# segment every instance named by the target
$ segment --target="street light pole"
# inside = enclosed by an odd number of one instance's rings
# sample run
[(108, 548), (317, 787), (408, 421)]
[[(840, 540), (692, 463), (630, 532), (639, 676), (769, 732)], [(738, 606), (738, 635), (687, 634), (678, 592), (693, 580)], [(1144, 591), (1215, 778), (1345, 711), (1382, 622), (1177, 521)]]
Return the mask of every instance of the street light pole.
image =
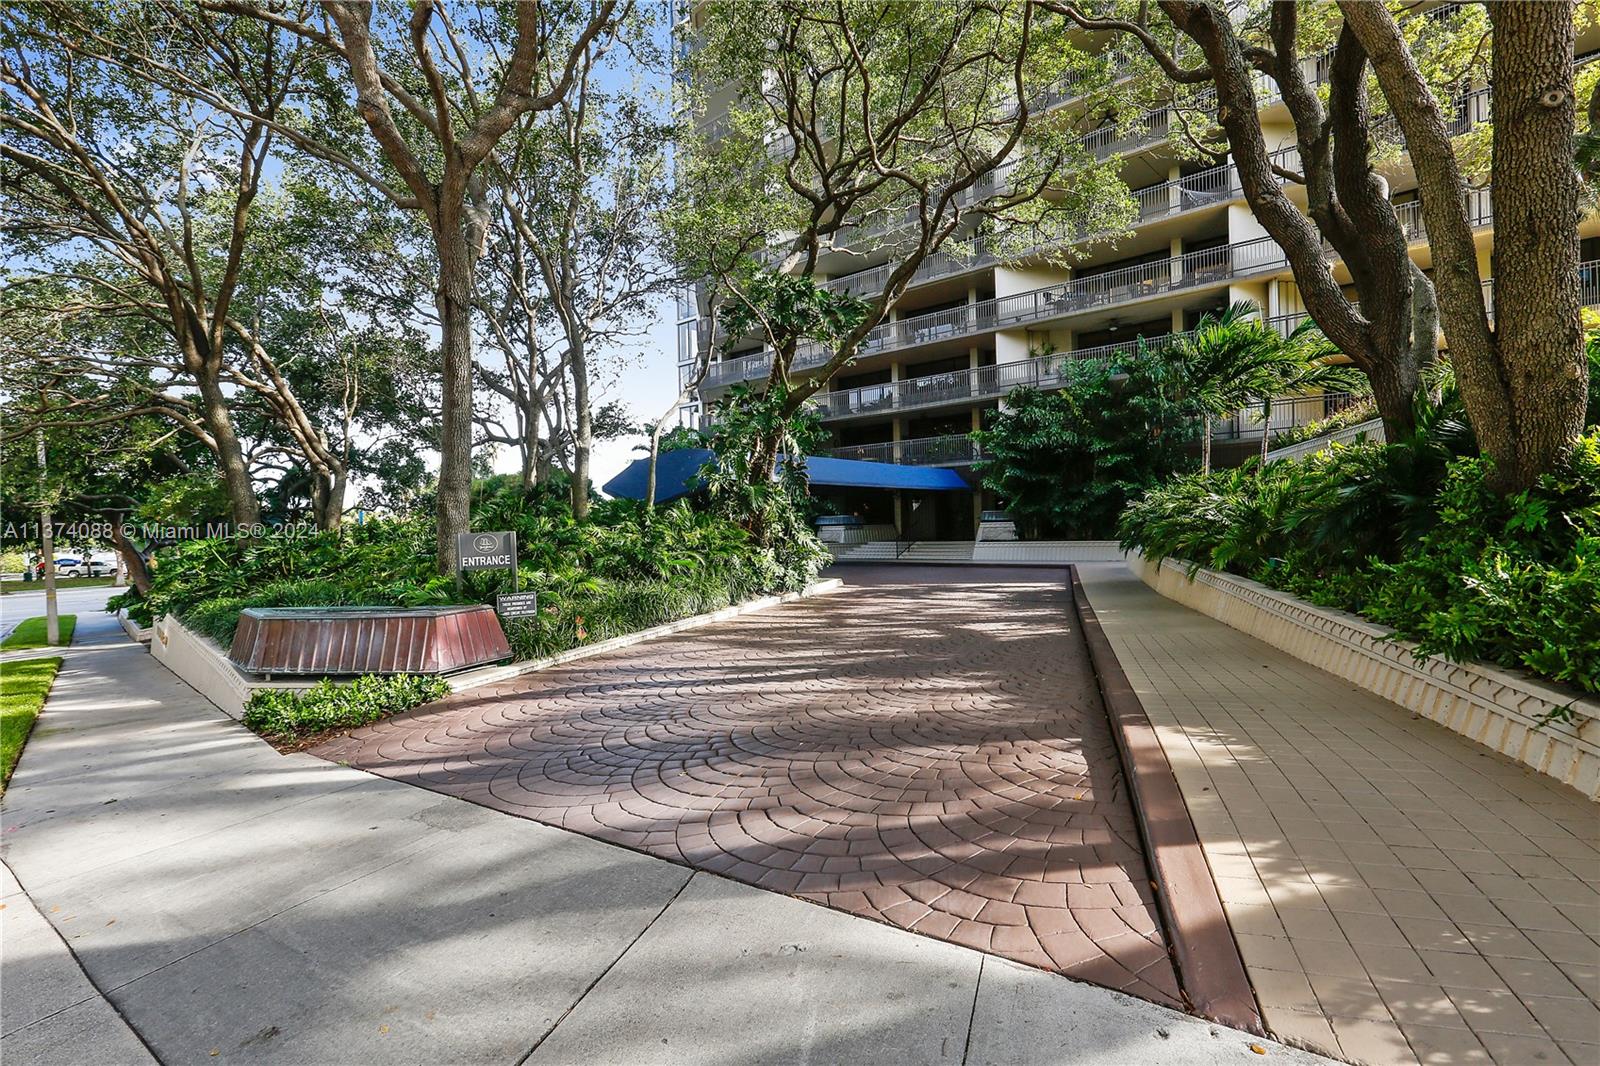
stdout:
[(54, 556), (52, 517), (48, 497), (46, 482), (46, 444), (44, 430), (42, 425), (36, 429), (36, 454), (39, 472), (41, 538), (44, 566), (43, 575), (45, 590), (47, 643), (53, 646), (60, 643), (60, 636), (56, 589), (56, 570)]

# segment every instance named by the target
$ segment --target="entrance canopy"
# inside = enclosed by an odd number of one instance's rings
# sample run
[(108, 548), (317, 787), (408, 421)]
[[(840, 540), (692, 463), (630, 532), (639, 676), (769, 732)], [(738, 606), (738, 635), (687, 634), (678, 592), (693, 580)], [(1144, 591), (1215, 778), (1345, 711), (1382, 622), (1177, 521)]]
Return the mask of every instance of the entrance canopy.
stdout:
[[(919, 491), (971, 491), (971, 487), (955, 470), (816, 456), (805, 458), (809, 481), (817, 486)], [(655, 502), (662, 503), (692, 493), (703, 485), (700, 471), (714, 454), (708, 449), (683, 449), (661, 453), (658, 458)], [(636, 459), (601, 488), (608, 496), (643, 500), (648, 482), (648, 458)]]

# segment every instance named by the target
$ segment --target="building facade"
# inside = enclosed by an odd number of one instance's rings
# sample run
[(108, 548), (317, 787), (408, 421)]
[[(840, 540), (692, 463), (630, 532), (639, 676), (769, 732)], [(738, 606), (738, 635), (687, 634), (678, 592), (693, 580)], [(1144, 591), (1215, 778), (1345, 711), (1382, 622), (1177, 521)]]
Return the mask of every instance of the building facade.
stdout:
[[(854, 365), (835, 376), (815, 399), (837, 457), (968, 470), (980, 456), (971, 436), (1018, 386), (1051, 387), (1068, 361), (1106, 358), (1142, 340), (1155, 349), (1192, 331), (1201, 316), (1245, 299), (1255, 304), (1265, 320), (1286, 333), (1307, 317), (1286, 257), (1250, 212), (1232, 162), (1208, 167), (1185, 161), (1171, 135), (1179, 122), (1176, 111), (1162, 107), (1085, 134), (1083, 145), (1099, 159), (1114, 160), (1138, 207), (1131, 232), (1113, 242), (1086, 242), (1072, 267), (989, 254), (980, 239), (964, 243), (969, 254), (936, 254), (923, 264), (885, 322), (870, 333)], [(995, 503), (973, 481), (975, 490), (966, 500), (927, 500), (914, 521), (910, 502), (843, 501), (840, 506), (869, 510), (872, 523), (893, 521), (903, 536), (971, 540), (980, 512)], [(829, 289), (874, 297), (896, 263), (893, 222), (847, 234), (848, 251), (823, 257), (818, 275)], [(1220, 458), (1255, 453), (1263, 435), (1324, 418), (1350, 401), (1345, 395), (1282, 397), (1266, 423), (1249, 411), (1215, 423), (1210, 430)], [(753, 337), (714, 361), (682, 417), (695, 425), (730, 387), (765, 380), (772, 358)], [(1414, 174), (1403, 151), (1382, 172), (1417, 265), (1431, 273), (1432, 261)], [(1261, 78), (1256, 86), (1263, 130), (1288, 167), (1295, 159), (1293, 124), (1272, 80)], [(1471, 189), (1468, 202), (1482, 277), (1489, 278), (1494, 228), (1493, 189)], [(1584, 304), (1600, 306), (1600, 218), (1590, 214), (1580, 227)], [(1466, 90), (1454, 101), (1453, 133), (1466, 134), (1490, 120), (1490, 88)], [(692, 373), (705, 332), (687, 298), (680, 305), (679, 372)], [(1600, 30), (1590, 26), (1578, 39), (1579, 65), (1600, 57)], [(1051, 109), (1082, 107), (1085, 98), (1068, 82), (1051, 93)], [(821, 366), (830, 354), (816, 346), (798, 352), (795, 373)], [(1305, 59), (1307, 77), (1320, 84), (1327, 72), (1326, 56)], [(1350, 280), (1330, 248), (1337, 278)], [(1485, 300), (1493, 310), (1493, 282), (1485, 281)], [(1290, 184), (1290, 196), (1304, 206), (1304, 192)]]

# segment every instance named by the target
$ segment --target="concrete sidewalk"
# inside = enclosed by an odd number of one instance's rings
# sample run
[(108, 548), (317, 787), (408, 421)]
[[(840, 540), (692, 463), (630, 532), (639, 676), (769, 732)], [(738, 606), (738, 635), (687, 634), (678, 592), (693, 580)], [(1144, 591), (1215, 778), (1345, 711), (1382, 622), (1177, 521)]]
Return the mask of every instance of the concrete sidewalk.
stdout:
[(1079, 571), (1104, 630), (1157, 731), (1186, 800), (1268, 1025), (1278, 1037), (1369, 1063), (1595, 1064), (1600, 1056), (1600, 810), (1581, 794), (1338, 678), (1159, 595), (1121, 564), (1081, 564)]
[[(69, 657), (1, 807), (5, 861), (98, 988), (160, 1061), (312, 1063), (724, 1062), (1306, 1063), (1325, 1061), (1131, 998), (349, 769), (303, 755), (281, 756), (213, 708), (132, 644)], [(27, 992), (64, 979), (65, 948), (7, 922), (1, 1047), (7, 1063), (140, 1061), (138, 1046), (80, 983), (31, 1011)], [(89, 1013), (106, 1022), (88, 1051), (57, 1042)], [(7, 912), (27, 901), (10, 894)]]

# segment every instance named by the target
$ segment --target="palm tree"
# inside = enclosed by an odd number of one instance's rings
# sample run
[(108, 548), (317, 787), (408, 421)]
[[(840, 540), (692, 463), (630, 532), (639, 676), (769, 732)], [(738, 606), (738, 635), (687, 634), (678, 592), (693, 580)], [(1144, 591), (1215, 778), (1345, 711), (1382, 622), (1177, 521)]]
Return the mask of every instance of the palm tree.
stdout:
[(1205, 421), (1201, 444), (1203, 472), (1210, 472), (1212, 448), (1210, 428), (1214, 419), (1235, 413), (1255, 401), (1262, 405), (1263, 429), (1262, 455), (1268, 447), (1267, 424), (1274, 396), (1316, 388), (1351, 388), (1361, 377), (1353, 368), (1331, 366), (1324, 360), (1336, 351), (1308, 319), (1287, 338), (1259, 318), (1259, 308), (1251, 301), (1240, 299), (1218, 314), (1206, 313), (1192, 334), (1168, 350), (1181, 379), (1184, 397), (1199, 410)]
[(1272, 364), (1285, 344), (1283, 337), (1257, 318), (1258, 309), (1252, 301), (1240, 299), (1217, 315), (1209, 312), (1202, 317), (1193, 333), (1168, 349), (1168, 358), (1179, 375), (1183, 397), (1199, 411), (1204, 422), (1201, 444), (1202, 472), (1210, 472), (1212, 451), (1211, 430), (1212, 420), (1234, 413), (1264, 391), (1268, 379), (1262, 368)]
[(1263, 389), (1260, 394), (1262, 431), (1260, 454), (1261, 466), (1266, 465), (1270, 439), (1270, 420), (1275, 396), (1309, 392), (1314, 389), (1325, 392), (1362, 390), (1366, 383), (1365, 375), (1354, 366), (1329, 364), (1326, 358), (1339, 353), (1336, 348), (1309, 317), (1285, 338), (1274, 358), (1260, 367)]

